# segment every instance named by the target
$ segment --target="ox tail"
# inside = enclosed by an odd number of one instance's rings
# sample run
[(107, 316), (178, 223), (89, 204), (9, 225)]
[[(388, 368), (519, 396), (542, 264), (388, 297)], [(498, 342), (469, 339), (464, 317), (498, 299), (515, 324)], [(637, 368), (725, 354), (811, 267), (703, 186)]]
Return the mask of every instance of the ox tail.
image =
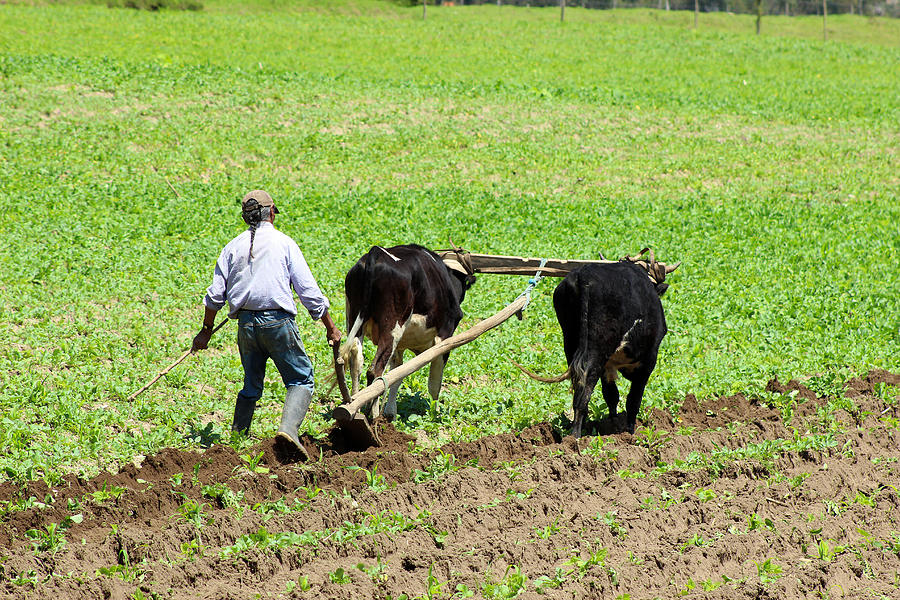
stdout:
[[(384, 250), (374, 245), (360, 260), (362, 264), (362, 276), (359, 275), (360, 262), (351, 269), (351, 274), (356, 273), (358, 283), (361, 279), (364, 285), (361, 299), (357, 300), (360, 306), (353, 306), (349, 296), (346, 297), (346, 324), (349, 330), (345, 342), (340, 349), (340, 355), (346, 365), (356, 339), (363, 336), (362, 328), (369, 316), (371, 309), (372, 290), (374, 283), (374, 277), (377, 261), (376, 249)], [(358, 313), (355, 316), (350, 312), (354, 310)], [(354, 320), (351, 326), (351, 318)]]
[(586, 385), (588, 364), (587, 359), (589, 355), (588, 342), (590, 297), (589, 289), (585, 287), (580, 295), (581, 304), (580, 313), (581, 319), (579, 340), (571, 361), (569, 367), (571, 371), (573, 385), (576, 389)]
[(567, 368), (565, 372), (558, 376), (548, 377), (541, 376), (534, 373), (514, 361), (510, 360), (511, 363), (524, 373), (533, 379), (546, 383), (558, 383), (563, 381), (569, 379), (571, 372), (571, 368)]
[(355, 339), (362, 333), (360, 333), (363, 323), (363, 318), (362, 314), (359, 314), (346, 336), (345, 342), (340, 349), (340, 356), (346, 364), (349, 359), (351, 351), (354, 351), (353, 347), (355, 343)]

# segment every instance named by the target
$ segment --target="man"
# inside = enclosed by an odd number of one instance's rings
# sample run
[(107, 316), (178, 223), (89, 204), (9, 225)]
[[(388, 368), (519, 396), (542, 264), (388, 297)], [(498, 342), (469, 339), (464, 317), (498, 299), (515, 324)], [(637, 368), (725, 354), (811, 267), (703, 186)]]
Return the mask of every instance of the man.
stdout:
[(312, 364), (306, 354), (294, 319), (297, 311), (292, 288), (313, 319), (321, 320), (325, 327), (329, 344), (340, 344), (341, 333), (328, 313), (329, 303), (320, 290), (297, 244), (288, 236), (274, 228), (274, 218), (279, 212), (269, 194), (261, 189), (247, 193), (242, 202), (242, 217), (249, 227), (225, 246), (216, 263), (213, 280), (204, 298), (205, 311), (202, 328), (193, 341), (193, 351), (207, 348), (217, 313), (227, 302), (230, 306), (229, 317), (239, 321), (238, 346), (244, 371), (244, 385), (237, 397), (232, 429), (248, 434), (256, 404), (262, 393), (267, 358), (272, 358), (287, 389), (280, 427), (276, 436), (276, 443), (309, 459), (300, 441), (298, 431), (310, 404), (314, 385)]

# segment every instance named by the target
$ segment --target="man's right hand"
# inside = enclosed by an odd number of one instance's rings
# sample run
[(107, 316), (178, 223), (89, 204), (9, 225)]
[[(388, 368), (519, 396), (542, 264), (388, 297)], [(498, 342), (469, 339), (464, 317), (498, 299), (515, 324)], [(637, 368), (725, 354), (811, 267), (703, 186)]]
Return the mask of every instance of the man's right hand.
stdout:
[(203, 328), (195, 337), (193, 340), (191, 351), (194, 352), (208, 348), (208, 344), (212, 334), (212, 329)]
[(334, 327), (326, 333), (327, 337), (328, 343), (331, 346), (339, 346), (342, 338), (342, 333), (337, 327)]

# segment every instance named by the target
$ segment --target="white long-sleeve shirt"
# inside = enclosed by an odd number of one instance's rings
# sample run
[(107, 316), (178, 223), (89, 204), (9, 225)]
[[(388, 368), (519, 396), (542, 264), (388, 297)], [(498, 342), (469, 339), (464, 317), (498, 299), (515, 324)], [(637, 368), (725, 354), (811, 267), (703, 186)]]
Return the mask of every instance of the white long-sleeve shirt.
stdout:
[(298, 245), (287, 235), (279, 231), (270, 222), (261, 222), (257, 228), (253, 244), (253, 258), (249, 256), (251, 234), (249, 229), (236, 237), (224, 247), (216, 263), (212, 285), (208, 289), (204, 299), (204, 306), (214, 310), (220, 310), (227, 301), (230, 306), (229, 317), (236, 318), (238, 310), (263, 310), (282, 309), (296, 315), (297, 309), (292, 292), (292, 288), (313, 319), (320, 319), (329, 308), (329, 302), (320, 290)]

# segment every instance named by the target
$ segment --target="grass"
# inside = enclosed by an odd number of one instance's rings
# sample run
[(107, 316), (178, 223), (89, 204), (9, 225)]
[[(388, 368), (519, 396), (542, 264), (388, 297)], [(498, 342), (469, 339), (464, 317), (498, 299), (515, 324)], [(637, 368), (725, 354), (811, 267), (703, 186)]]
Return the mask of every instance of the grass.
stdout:
[[(241, 230), (237, 201), (247, 189), (266, 187), (284, 209), (277, 226), (297, 239), (342, 323), (342, 276), (371, 245), (413, 242), (446, 248), (448, 237), (476, 252), (569, 258), (617, 257), (651, 245), (663, 261), (684, 261), (663, 300), (670, 329), (643, 404), (673, 411), (685, 395), (760, 394), (769, 379), (812, 375), (831, 388), (873, 367), (900, 369), (897, 294), (900, 89), (893, 67), (900, 57), (896, 22), (847, 16), (829, 19), (829, 26), (849, 33), (818, 40), (815, 19), (766, 17), (762, 36), (752, 35), (751, 16), (702, 15), (700, 30), (689, 29), (686, 15), (641, 11), (569, 11), (562, 26), (555, 12), (507, 7), (435, 8), (422, 23), (418, 10), (364, 2), (310, 3), (207, 2), (204, 12), (126, 12), (95, 5), (0, 5), (0, 240), (0, 476), (18, 481), (111, 469), (166, 446), (197, 445), (197, 430), (225, 438), (242, 376), (231, 324), (214, 337), (209, 350), (185, 362), (132, 403), (125, 398), (187, 348), (201, 318), (200, 303), (220, 247)], [(571, 402), (566, 387), (541, 385), (523, 377), (506, 359), (549, 373), (565, 369), (549, 278), (538, 287), (523, 322), (512, 321), (451, 355), (440, 405), (424, 409), (425, 376), (410, 376), (401, 391), (401, 428), (426, 432), (432, 440), (467, 439), (557, 418)], [(525, 288), (525, 278), (483, 276), (466, 298), (464, 328), (496, 312)], [(273, 434), (281, 404), (281, 383), (272, 367), (254, 424), (254, 435)], [(302, 316), (297, 322), (320, 377), (329, 367), (323, 329)], [(318, 398), (304, 427), (319, 437), (330, 427), (331, 398)]]

